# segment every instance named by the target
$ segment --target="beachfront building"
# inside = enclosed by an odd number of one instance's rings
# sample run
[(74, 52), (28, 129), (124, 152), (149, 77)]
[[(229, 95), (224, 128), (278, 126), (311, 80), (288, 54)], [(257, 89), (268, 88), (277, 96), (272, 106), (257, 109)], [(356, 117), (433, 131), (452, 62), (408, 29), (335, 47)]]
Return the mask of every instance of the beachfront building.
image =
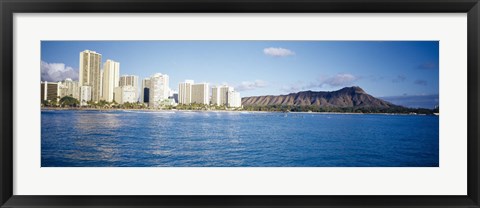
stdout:
[(211, 102), (212, 105), (223, 106), (225, 106), (231, 108), (241, 107), (241, 100), (240, 93), (235, 91), (234, 88), (226, 85), (222, 85), (224, 86), (216, 86), (212, 87), (212, 91)]
[(228, 98), (228, 92), (233, 92), (234, 90), (234, 88), (226, 85), (222, 85), (224, 86), (219, 87), (219, 95), (220, 105), (227, 106)]
[(50, 82), (44, 81), (46, 82), (41, 82), (41, 102), (46, 101), (52, 101), (56, 100), (57, 102), (59, 101), (58, 97), (60, 97), (60, 90), (61, 82)]
[(59, 95), (60, 93), (60, 98), (62, 98), (66, 96), (69, 96), (79, 100), (79, 83), (80, 82), (76, 81), (71, 80), (73, 79), (67, 78), (59, 85), (59, 91), (60, 89)]
[(187, 105), (192, 103), (192, 91), (191, 87), (194, 83), (194, 81), (192, 80), (185, 80), (185, 82), (179, 83), (178, 96), (178, 103), (181, 104), (185, 104)]
[(100, 72), (100, 95), (99, 94), (100, 99), (103, 99), (103, 81), (104, 83), (103, 78), (104, 72), (103, 68)]
[(207, 83), (199, 83), (195, 84), (192, 84), (191, 87), (191, 103), (204, 104), (209, 104), (209, 84)]
[(124, 76), (120, 76), (120, 79), (119, 86), (130, 86), (135, 87), (136, 91), (137, 90), (135, 95), (135, 99), (137, 102), (139, 98), (139, 94), (137, 89), (139, 89), (138, 86), (138, 76), (134, 75), (122, 75)]
[(221, 105), (220, 94), (220, 88), (216, 86), (214, 86), (212, 87), (211, 104), (214, 105), (219, 106)]
[(116, 87), (114, 91), (114, 100), (115, 102), (120, 104), (129, 103), (136, 103), (137, 101), (137, 88), (133, 86), (118, 86), (120, 87)]
[(119, 86), (120, 63), (109, 59), (104, 63), (103, 76), (103, 82), (102, 86), (103, 94), (102, 92), (103, 97), (102, 99), (108, 102), (112, 102), (114, 99), (114, 92), (115, 88)]
[(92, 92), (92, 87), (90, 86), (80, 86), (80, 105), (83, 106), (88, 105), (88, 102), (92, 100), (92, 95), (91, 90)]
[(119, 87), (120, 86), (132, 86), (136, 88), (138, 88), (138, 76), (134, 75), (124, 75), (120, 77)]
[(240, 93), (235, 91), (228, 91), (227, 94), (227, 105), (230, 108), (237, 108), (242, 106), (241, 101)]
[(158, 73), (150, 77), (149, 98), (149, 106), (153, 108), (157, 108), (161, 103), (163, 100), (168, 99), (170, 87), (169, 89), (169, 76), (165, 74)]
[(91, 86), (91, 99), (94, 101), (99, 101), (101, 97), (100, 96), (100, 89), (101, 81), (100, 68), (102, 55), (94, 51), (87, 50), (80, 52), (79, 75), (79, 86)]

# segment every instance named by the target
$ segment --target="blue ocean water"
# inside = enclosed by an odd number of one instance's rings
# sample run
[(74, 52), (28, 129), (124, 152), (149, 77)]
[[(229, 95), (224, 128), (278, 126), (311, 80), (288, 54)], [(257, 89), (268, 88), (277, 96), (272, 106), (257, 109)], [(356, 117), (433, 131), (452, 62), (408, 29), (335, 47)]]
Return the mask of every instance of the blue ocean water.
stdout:
[(41, 110), (41, 167), (225, 167), (439, 167), (439, 116), (404, 115), (330, 114), (300, 113), (201, 112), (169, 111), (162, 112), (144, 111), (105, 111)]

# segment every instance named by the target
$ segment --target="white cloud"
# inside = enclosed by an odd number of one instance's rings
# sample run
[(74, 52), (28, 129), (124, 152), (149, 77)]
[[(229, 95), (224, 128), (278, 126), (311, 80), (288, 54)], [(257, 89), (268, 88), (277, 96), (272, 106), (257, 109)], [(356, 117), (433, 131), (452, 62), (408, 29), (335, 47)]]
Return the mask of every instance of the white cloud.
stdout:
[(326, 79), (321, 83), (322, 85), (326, 84), (330, 86), (336, 87), (341, 86), (347, 86), (353, 84), (358, 78), (351, 74), (346, 73), (344, 74), (338, 74), (332, 77)]
[(315, 82), (306, 83), (302, 82), (297, 82), (289, 86), (284, 86), (280, 89), (283, 91), (291, 93), (293, 92), (295, 93), (300, 91), (313, 90), (322, 90), (337, 89), (340, 87), (348, 87), (353, 85), (356, 81), (360, 79), (360, 78), (351, 74), (345, 73), (341, 73), (343, 74), (339, 74), (321, 79), (319, 79)]
[(253, 90), (258, 88), (262, 88), (267, 86), (267, 83), (265, 81), (261, 80), (255, 80), (254, 82), (248, 81), (240, 82), (242, 83), (234, 88), (238, 91), (242, 91)]
[(55, 82), (65, 80), (66, 78), (70, 78), (73, 80), (78, 80), (78, 71), (74, 70), (71, 66), (67, 66), (63, 63), (49, 63), (42, 61), (41, 62), (41, 81), (46, 81)]
[(282, 57), (295, 55), (296, 54), (292, 51), (288, 49), (282, 48), (277, 48), (272, 47), (268, 48), (265, 48), (263, 51), (265, 55), (277, 57)]

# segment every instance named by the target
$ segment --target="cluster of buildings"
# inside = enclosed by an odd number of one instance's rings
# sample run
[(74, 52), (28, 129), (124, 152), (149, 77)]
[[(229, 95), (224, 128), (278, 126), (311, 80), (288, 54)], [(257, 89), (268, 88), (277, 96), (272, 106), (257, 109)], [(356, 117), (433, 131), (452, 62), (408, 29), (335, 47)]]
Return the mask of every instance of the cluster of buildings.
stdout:
[(124, 75), (120, 76), (120, 63), (112, 60), (108, 59), (103, 64), (103, 69), (101, 70), (102, 55), (94, 51), (88, 50), (80, 52), (79, 77), (79, 81), (74, 81), (70, 78), (60, 82), (41, 82), (41, 102), (47, 101), (58, 100), (63, 97), (70, 96), (79, 100), (81, 106), (87, 105), (90, 101), (94, 102), (98, 102), (102, 100), (109, 102), (115, 102), (120, 104), (142, 102), (153, 108), (165, 105), (170, 105), (174, 106), (178, 104), (210, 104), (232, 108), (241, 107), (241, 98), (239, 92), (234, 91), (234, 88), (226, 85), (220, 86), (212, 86), (210, 95), (209, 83), (196, 83), (192, 80), (186, 80), (178, 85), (178, 93), (169, 88), (169, 75), (158, 73), (144, 79), (142, 81), (140, 90), (138, 90), (139, 83), (138, 76), (132, 75)]
[(103, 70), (101, 70), (101, 65), (102, 55), (94, 51), (86, 50), (80, 53), (79, 68), (79, 81), (74, 81), (70, 79), (66, 79), (60, 82), (41, 82), (41, 101), (51, 101), (66, 96), (70, 96), (80, 101), (80, 105), (86, 105), (90, 101), (97, 102), (101, 100), (112, 102), (114, 101), (121, 104), (128, 102), (132, 103), (138, 101), (138, 95), (137, 91), (138, 87), (138, 76), (132, 75), (126, 75), (120, 76), (120, 63), (107, 59), (103, 65)]
[(201, 104), (210, 104), (220, 106), (225, 106), (230, 108), (234, 108), (241, 107), (241, 98), (239, 92), (234, 91), (234, 88), (226, 85), (220, 86), (213, 86), (211, 89), (211, 97), (210, 94), (209, 83), (196, 83), (192, 80), (186, 80), (178, 85), (178, 103), (183, 104), (190, 104), (194, 103)]

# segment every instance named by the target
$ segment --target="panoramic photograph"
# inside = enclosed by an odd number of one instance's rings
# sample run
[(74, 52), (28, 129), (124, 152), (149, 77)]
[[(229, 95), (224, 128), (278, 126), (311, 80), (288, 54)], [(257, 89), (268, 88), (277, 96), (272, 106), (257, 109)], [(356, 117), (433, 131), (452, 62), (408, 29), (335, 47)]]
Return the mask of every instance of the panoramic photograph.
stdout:
[(42, 41), (40, 66), (41, 150), (41, 167), (439, 167), (439, 41), (234, 41), (181, 41), (177, 40), (119, 41)]

